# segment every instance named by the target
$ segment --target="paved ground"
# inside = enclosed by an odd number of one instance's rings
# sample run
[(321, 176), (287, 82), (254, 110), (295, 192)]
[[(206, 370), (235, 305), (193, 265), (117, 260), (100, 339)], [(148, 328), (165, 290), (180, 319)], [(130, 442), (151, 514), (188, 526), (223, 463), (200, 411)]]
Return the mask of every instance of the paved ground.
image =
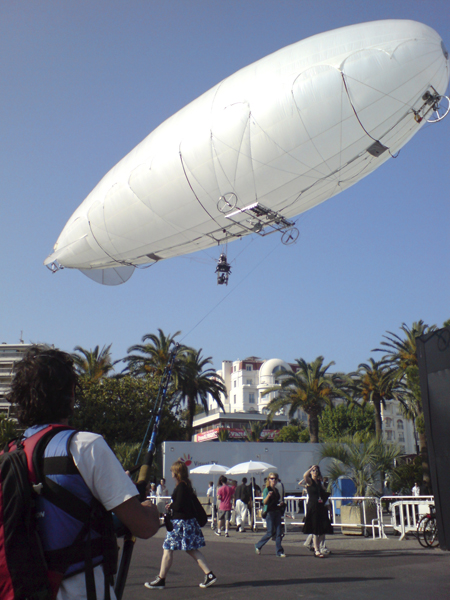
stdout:
[(167, 578), (165, 591), (148, 590), (142, 584), (158, 575), (165, 529), (161, 529), (155, 537), (147, 541), (137, 540), (123, 600), (147, 600), (149, 596), (162, 594), (166, 600), (186, 600), (205, 596), (210, 600), (291, 600), (299, 598), (337, 600), (349, 599), (354, 600), (445, 600), (450, 597), (450, 553), (434, 549), (423, 549), (413, 537), (404, 540), (391, 536), (386, 540), (374, 540), (357, 536), (345, 536), (339, 533), (329, 537), (328, 546), (332, 553), (327, 559), (316, 559), (303, 545), (305, 536), (298, 532), (289, 532), (282, 542), (287, 558), (281, 559), (275, 556), (275, 542), (269, 542), (258, 557), (254, 551), (254, 544), (263, 534), (263, 530), (241, 534), (231, 530), (229, 538), (215, 536), (209, 526), (203, 529), (206, 541), (204, 553), (209, 565), (218, 577), (217, 583), (204, 591), (197, 586), (204, 576), (193, 560), (183, 552), (175, 552), (172, 568)]

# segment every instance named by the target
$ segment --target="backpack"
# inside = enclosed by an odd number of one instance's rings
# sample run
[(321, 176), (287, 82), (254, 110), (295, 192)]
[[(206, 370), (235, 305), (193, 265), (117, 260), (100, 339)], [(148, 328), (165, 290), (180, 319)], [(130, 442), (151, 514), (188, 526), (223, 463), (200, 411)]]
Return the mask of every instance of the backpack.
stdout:
[[(85, 566), (88, 598), (95, 598), (95, 587), (93, 583), (93, 557), (103, 555), (105, 562), (105, 591), (109, 591), (106, 580), (115, 570), (116, 557), (112, 551), (114, 534), (105, 510), (95, 499), (90, 507), (58, 485), (54, 487), (47, 473), (78, 473), (71, 456), (57, 458), (56, 471), (53, 457), (44, 460), (45, 449), (55, 435), (65, 430), (77, 431), (64, 425), (52, 424), (25, 439), (14, 440), (8, 444), (0, 455), (0, 600), (51, 600), (55, 598), (67, 567), (77, 560), (84, 560)], [(38, 494), (83, 523), (80, 533), (75, 543), (66, 548), (44, 553), (36, 522), (37, 516), (36, 501)], [(83, 541), (94, 524), (100, 532), (98, 547), (94, 547), (94, 540)]]
[(0, 456), (0, 600), (20, 600), (24, 599), (49, 600), (53, 597), (42, 545), (36, 527), (35, 500), (39, 487), (36, 483), (34, 472), (32, 470), (32, 460), (35, 446), (39, 440), (50, 433), (55, 435), (61, 428), (45, 428), (35, 435), (26, 440), (14, 440), (7, 445)]
[(191, 497), (192, 502), (192, 506), (195, 517), (200, 527), (204, 527), (208, 521), (207, 515), (203, 507), (195, 493), (193, 493)]

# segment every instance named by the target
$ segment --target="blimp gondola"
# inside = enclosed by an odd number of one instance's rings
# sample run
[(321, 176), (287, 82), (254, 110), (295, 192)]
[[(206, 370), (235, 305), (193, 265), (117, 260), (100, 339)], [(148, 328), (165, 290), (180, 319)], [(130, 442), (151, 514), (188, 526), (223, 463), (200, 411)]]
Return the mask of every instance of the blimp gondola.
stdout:
[(136, 268), (215, 246), (220, 246), (247, 235), (264, 235), (278, 231), (288, 242), (296, 237), (293, 218), (350, 187), (395, 155), (427, 121), (439, 121), (448, 111), (449, 55), (440, 36), (427, 25), (407, 20), (386, 20), (354, 25), (315, 35), (279, 50), (231, 75), (162, 123), (105, 175), (69, 219), (45, 263), (52, 271), (74, 267), (102, 284), (116, 285), (127, 281)]

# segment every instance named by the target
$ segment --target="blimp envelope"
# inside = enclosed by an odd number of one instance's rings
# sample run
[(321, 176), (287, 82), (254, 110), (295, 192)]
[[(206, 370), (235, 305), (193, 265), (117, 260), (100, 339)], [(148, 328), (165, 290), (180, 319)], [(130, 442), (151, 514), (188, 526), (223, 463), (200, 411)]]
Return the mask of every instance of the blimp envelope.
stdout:
[(54, 270), (64, 267), (79, 269), (100, 283), (113, 285), (125, 282), (137, 267), (225, 243), (249, 234), (263, 234), (269, 230), (287, 231), (293, 224), (290, 219), (344, 190), (372, 172), (397, 152), (439, 109), (449, 82), (449, 55), (439, 35), (427, 25), (407, 20), (386, 20), (350, 26), (317, 35), (286, 47), (242, 69), (221, 82), (160, 125), (107, 173), (69, 219), (45, 264)]

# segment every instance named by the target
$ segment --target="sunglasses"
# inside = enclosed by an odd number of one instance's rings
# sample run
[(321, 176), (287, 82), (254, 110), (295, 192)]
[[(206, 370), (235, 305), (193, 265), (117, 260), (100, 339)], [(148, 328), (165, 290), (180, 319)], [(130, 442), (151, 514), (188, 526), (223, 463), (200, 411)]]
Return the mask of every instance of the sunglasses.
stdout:
[(274, 477), (269, 477), (270, 480), (275, 480), (278, 478)]

